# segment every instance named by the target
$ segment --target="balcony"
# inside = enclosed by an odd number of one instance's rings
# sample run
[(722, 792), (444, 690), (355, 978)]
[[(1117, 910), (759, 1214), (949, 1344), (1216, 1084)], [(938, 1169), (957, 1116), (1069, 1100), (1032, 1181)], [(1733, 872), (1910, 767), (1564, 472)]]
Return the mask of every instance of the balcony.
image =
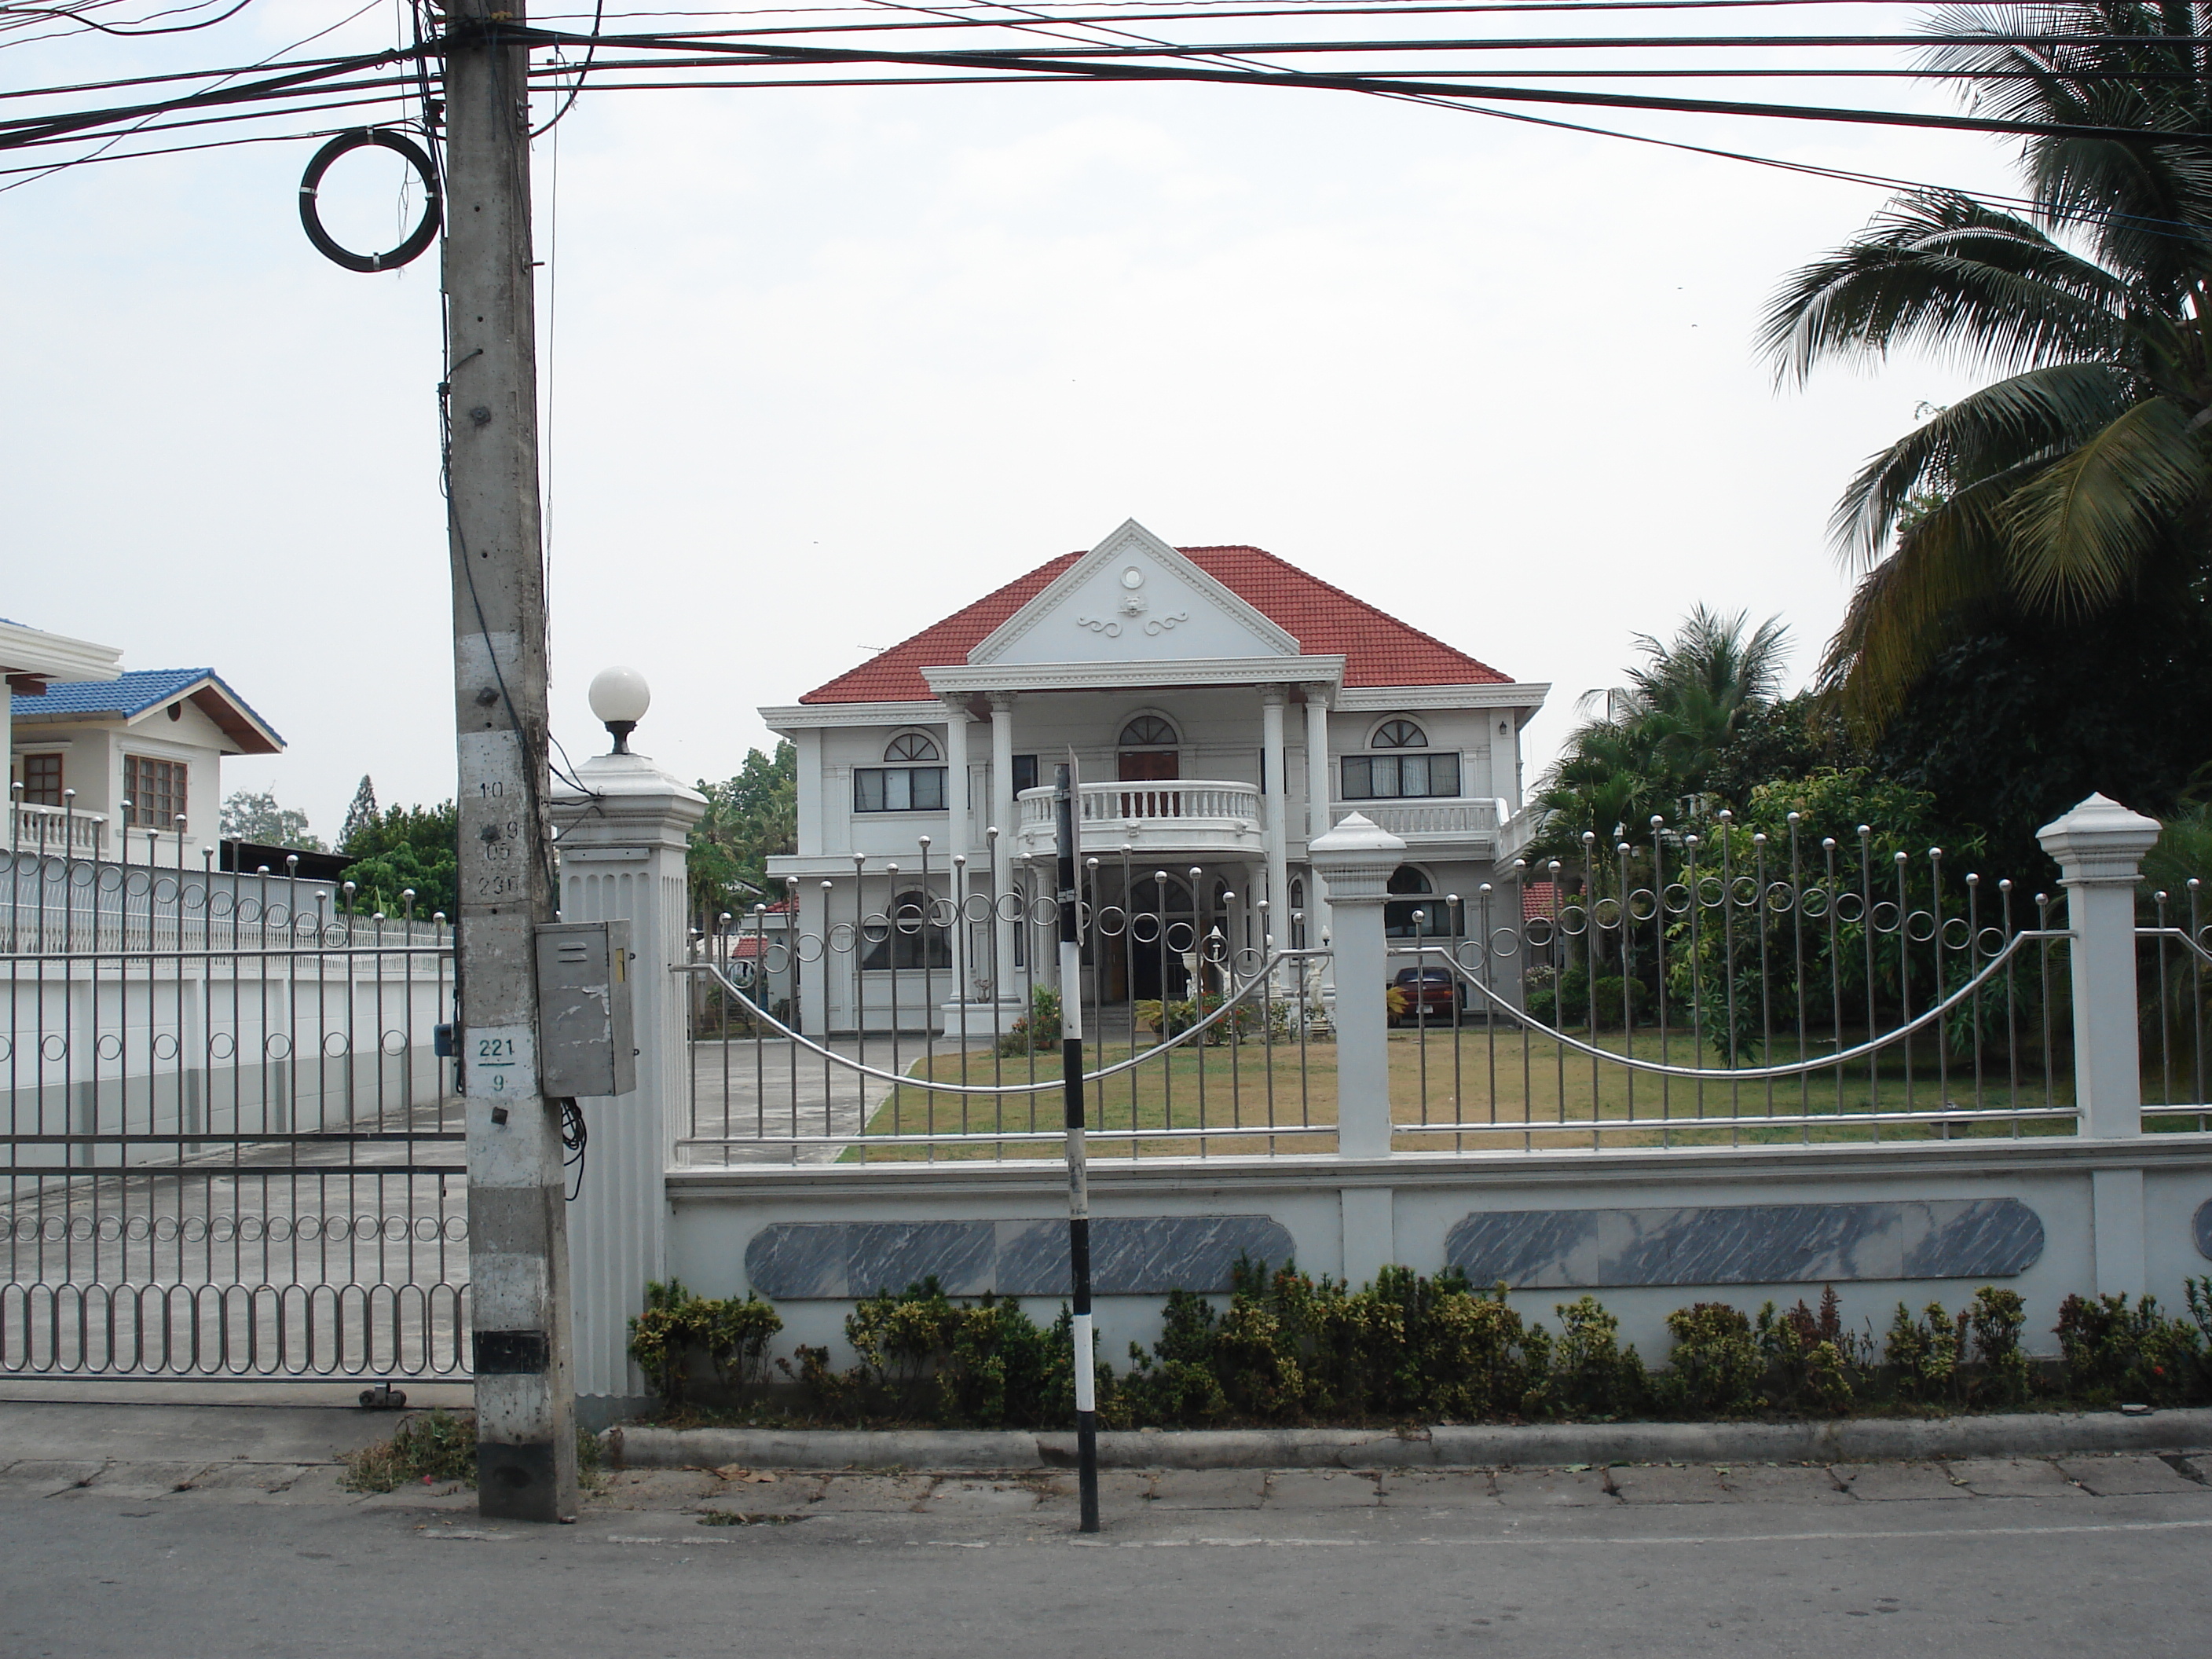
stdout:
[[(1087, 784), (1081, 786), (1080, 849), (1083, 854), (1106, 857), (1129, 847), (1138, 856), (1260, 859), (1265, 857), (1264, 799), (1254, 784), (1224, 781), (1185, 780)], [(1043, 858), (1055, 852), (1054, 790), (1044, 787), (1024, 792), (1018, 798), (1019, 818), (1013, 851), (1017, 858)]]
[(1423, 799), (1416, 800), (1364, 800), (1334, 803), (1330, 810), (1332, 825), (1358, 811), (1381, 829), (1407, 842), (1409, 849), (1433, 849), (1485, 859), (1498, 855), (1499, 830), (1506, 816), (1504, 801), (1496, 799)]
[(104, 816), (27, 803), (10, 802), (9, 847), (17, 852), (97, 858), (101, 848), (106, 820)]

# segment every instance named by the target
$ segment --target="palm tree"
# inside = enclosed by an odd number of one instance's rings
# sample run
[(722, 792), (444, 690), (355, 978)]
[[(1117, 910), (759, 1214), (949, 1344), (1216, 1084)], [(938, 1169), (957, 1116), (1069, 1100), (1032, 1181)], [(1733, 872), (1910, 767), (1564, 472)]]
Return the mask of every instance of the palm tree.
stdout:
[(1700, 605), (1689, 614), (1671, 641), (1639, 633), (1633, 640), (1643, 660), (1629, 668), (1626, 686), (1587, 694), (1580, 706), (1593, 708), (1602, 697), (1605, 711), (1570, 734), (1565, 751), (1539, 787), (1534, 805), (1546, 814), (1545, 828), (1529, 847), (1531, 860), (1579, 850), (1581, 834), (1591, 830), (1607, 848), (1622, 833), (1635, 840), (1653, 812), (1677, 816), (1684, 799), (1705, 793), (1717, 757), (1780, 691), (1788, 629), (1775, 617), (1751, 629), (1747, 612), (1723, 616)]
[(1818, 362), (1880, 359), (1915, 346), (1982, 364), (2005, 377), (1944, 409), (1866, 463), (1839, 501), (1832, 523), (1840, 550), (1864, 573), (1820, 671), (1855, 716), (1879, 726), (1946, 647), (1991, 611), (2071, 618), (2179, 596), (2204, 574), (2212, 481), (2212, 349), (2204, 319), (2212, 300), (2212, 8), (2179, 4), (2062, 3), (1947, 8), (1931, 15), (1930, 30), (1950, 40), (1924, 53), (1924, 68), (1967, 77), (1969, 106), (1991, 118), (2142, 133), (2142, 139), (2039, 135), (2026, 140), (2021, 161), (2032, 205), (2023, 216), (1936, 189), (1897, 197), (1853, 242), (1788, 278), (1764, 319), (1763, 343), (1783, 380), (1802, 382)]

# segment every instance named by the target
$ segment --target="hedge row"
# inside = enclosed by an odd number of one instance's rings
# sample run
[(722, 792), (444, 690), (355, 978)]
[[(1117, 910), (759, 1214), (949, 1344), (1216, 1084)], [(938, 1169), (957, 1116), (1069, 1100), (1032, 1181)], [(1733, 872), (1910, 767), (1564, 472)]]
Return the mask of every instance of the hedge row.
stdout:
[[(1505, 1285), (1481, 1290), (1455, 1269), (1428, 1278), (1394, 1267), (1359, 1290), (1324, 1277), (1240, 1261), (1226, 1308), (1190, 1291), (1169, 1294), (1161, 1337), (1148, 1350), (1131, 1343), (1127, 1370), (1097, 1367), (1101, 1420), (1115, 1428), (1687, 1417), (2012, 1407), (2039, 1401), (2091, 1407), (2136, 1401), (2165, 1407), (2212, 1401), (2212, 1277), (2186, 1281), (2187, 1317), (2168, 1317), (2151, 1297), (2068, 1297), (2059, 1311), (2057, 1366), (2034, 1364), (2024, 1348), (2025, 1307), (2015, 1291), (1984, 1285), (1955, 1314), (1932, 1302), (1917, 1312), (1900, 1303), (1885, 1334), (1845, 1328), (1832, 1286), (1815, 1306), (1764, 1304), (1753, 1316), (1722, 1303), (1698, 1303), (1668, 1316), (1671, 1347), (1658, 1370), (1618, 1340), (1618, 1321), (1593, 1296), (1556, 1305), (1557, 1331), (1509, 1306)], [(835, 1370), (828, 1348), (799, 1345), (791, 1358), (770, 1359), (769, 1346), (783, 1321), (766, 1300), (697, 1298), (676, 1282), (648, 1285), (647, 1312), (631, 1322), (631, 1352), (672, 1412), (781, 1403), (811, 1420), (857, 1425), (895, 1421), (974, 1427), (1052, 1428), (1073, 1425), (1072, 1318), (1064, 1305), (1050, 1326), (1039, 1326), (1013, 1299), (948, 1297), (933, 1279), (860, 1300), (843, 1328), (858, 1364)]]

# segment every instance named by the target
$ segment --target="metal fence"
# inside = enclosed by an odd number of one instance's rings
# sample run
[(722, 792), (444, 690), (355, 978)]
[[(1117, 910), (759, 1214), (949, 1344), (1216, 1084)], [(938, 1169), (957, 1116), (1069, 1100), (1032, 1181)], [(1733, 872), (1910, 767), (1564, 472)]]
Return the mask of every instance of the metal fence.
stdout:
[(463, 1121), (448, 1063), (434, 1054), (434, 1029), (452, 1018), (452, 944), (441, 919), (361, 917), (332, 907), (328, 884), (33, 854), (10, 854), (5, 1025), (0, 1028), (0, 1066), (7, 1079), (3, 1226), (9, 1271), (0, 1288), (0, 1376), (387, 1377), (461, 1373), (467, 1364), (467, 1259)]
[[(769, 932), (764, 910), (702, 934), (690, 981), (690, 1109), (678, 1156), (685, 1163), (1056, 1157), (1060, 1141), (1060, 1001), (1052, 981), (1059, 914), (1047, 884), (1022, 870), (1004, 892), (967, 890), (963, 866), (929, 868), (926, 842), (919, 866), (856, 864), (849, 880), (821, 882), (820, 927)], [(1322, 990), (1327, 951), (1285, 948), (1269, 936), (1267, 910), (1200, 866), (1164, 871), (1125, 858), (1085, 860), (1079, 908), (1090, 1136), (1100, 1156), (1133, 1158), (1333, 1150), (1335, 1129), (1334, 1066)], [(845, 1010), (844, 1029), (806, 1030), (806, 1008)], [(872, 884), (889, 901), (871, 905)]]
[(1407, 1148), (1802, 1142), (1984, 1133), (2071, 1133), (2074, 1113), (2068, 1007), (2068, 933), (2053, 921), (2053, 897), (1948, 868), (1941, 849), (1887, 850), (1867, 825), (1850, 842), (1801, 836), (1796, 814), (1781, 841), (1737, 829), (1725, 811), (1703, 832), (1673, 833), (1655, 819), (1649, 839), (1603, 849), (1589, 836), (1580, 860), (1552, 860), (1504, 889), (1485, 885), (1463, 905), (1448, 896), (1443, 939), (1396, 949), (1419, 1111), (1398, 1114), (1397, 1135)]
[(2201, 878), (2191, 878), (2181, 894), (2154, 889), (2149, 895), (2150, 923), (2137, 929), (2139, 950), (2138, 982), (2145, 1008), (2143, 1075), (2146, 1129), (2156, 1130), (2203, 1130), (2212, 1127), (2212, 1093), (2208, 1093), (2208, 1048), (2212, 1046), (2212, 1000), (2208, 1000), (2208, 969), (2212, 969), (2212, 920), (2206, 915)]

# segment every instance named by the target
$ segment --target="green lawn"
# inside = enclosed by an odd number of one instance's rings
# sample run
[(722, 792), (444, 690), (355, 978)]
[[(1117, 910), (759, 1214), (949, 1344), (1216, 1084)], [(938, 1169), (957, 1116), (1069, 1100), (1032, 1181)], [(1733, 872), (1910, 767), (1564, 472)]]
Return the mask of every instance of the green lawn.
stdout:
[[(2040, 1064), (2022, 1063), (2017, 1093), (2007, 1072), (1985, 1070), (1978, 1091), (1971, 1062), (1952, 1064), (1942, 1084), (1932, 1047), (1914, 1053), (1909, 1086), (1903, 1051), (1889, 1052), (1871, 1079), (1863, 1063), (1802, 1082), (1735, 1083), (1718, 1067), (1703, 1079), (1665, 1080), (1592, 1060), (1548, 1038), (1473, 1028), (1394, 1031), (1389, 1039), (1392, 1109), (1401, 1152), (1515, 1150), (1605, 1146), (1836, 1143), (2013, 1134), (2011, 1121), (1875, 1125), (1852, 1118), (1867, 1111), (1938, 1110), (1944, 1103), (1987, 1111), (2071, 1105), (2071, 1074), (2055, 1076), (2046, 1097)], [(1113, 1158), (1333, 1152), (1338, 1105), (1334, 1045), (1248, 1042), (1237, 1048), (1182, 1048), (1091, 1086), (1086, 1104), (1092, 1154)], [(994, 1100), (902, 1085), (878, 1107), (866, 1127), (869, 1136), (969, 1132), (978, 1139), (955, 1144), (870, 1146), (865, 1159), (1057, 1158), (1062, 1107), (1058, 1089)], [(1625, 1127), (1635, 1119), (1814, 1115), (1812, 1125), (1726, 1124), (1675, 1129), (1645, 1121)], [(999, 1060), (1001, 1080), (1059, 1080), (1057, 1054)], [(908, 1069), (922, 1084), (960, 1079), (963, 1056), (951, 1053)], [(2021, 1121), (2021, 1134), (2072, 1133), (2071, 1123), (2059, 1119)], [(993, 1081), (992, 1055), (965, 1055), (969, 1082)], [(1127, 1057), (1127, 1043), (1092, 1046), (1091, 1067)], [(1699, 1063), (1688, 1040), (1676, 1036), (1666, 1058), (1678, 1066)], [(1659, 1059), (1657, 1036), (1638, 1031), (1633, 1048), (1638, 1058)], [(1003, 1141), (994, 1132), (1049, 1132), (1050, 1141)], [(1562, 1121), (1595, 1117), (1623, 1127), (1564, 1127)], [(1418, 1125), (1479, 1124), (1480, 1128), (1420, 1133)], [(1619, 1052), (1624, 1039), (1619, 1032), (1601, 1036), (1600, 1045)], [(2196, 1127), (2194, 1118), (2165, 1127)]]

